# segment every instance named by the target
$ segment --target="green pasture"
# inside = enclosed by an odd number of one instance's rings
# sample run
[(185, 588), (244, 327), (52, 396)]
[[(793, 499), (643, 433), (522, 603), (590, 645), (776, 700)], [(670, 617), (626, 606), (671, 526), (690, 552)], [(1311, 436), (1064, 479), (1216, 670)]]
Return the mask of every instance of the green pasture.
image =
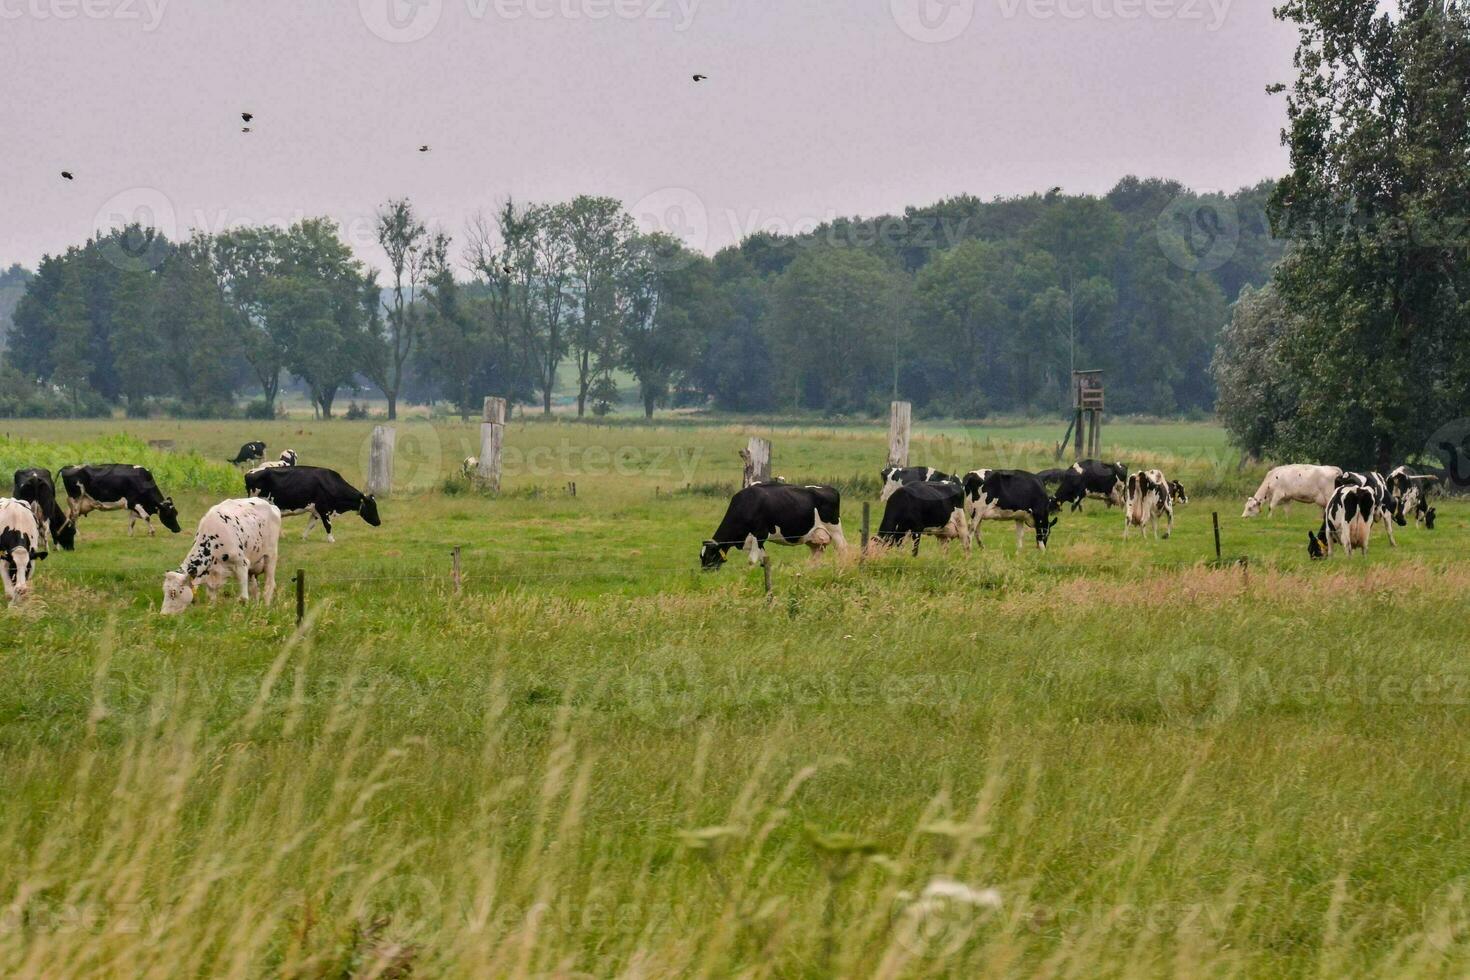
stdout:
[[(125, 516), (95, 513), (81, 520), (77, 551), (49, 556), (26, 603), (9, 611), (0, 674), (0, 972), (7, 976), (859, 976), (1463, 975), (1470, 966), (1470, 770), (1465, 556), (1470, 505), (1441, 502), (1437, 529), (1399, 528), (1397, 549), (1376, 533), (1369, 558), (1307, 561), (1308, 507), (1265, 522), (1238, 516), (1261, 471), (1239, 469), (1218, 428), (1202, 424), (1110, 426), (1106, 456), (1162, 468), (1191, 488), (1170, 540), (1122, 540), (1122, 514), (1097, 503), (1063, 516), (1044, 555), (1006, 526), (985, 526), (985, 549), (807, 560), (805, 549), (773, 549), (773, 595), (738, 555), (715, 575), (697, 571), (698, 546), (720, 520), (749, 435), (772, 437), (776, 475), (843, 486), (847, 534), (856, 542), (863, 500), (875, 503), (887, 437), (875, 428), (672, 423), (653, 425), (512, 422), (503, 494), (485, 497), (456, 477), (460, 459), (477, 452), (478, 426), (416, 420), (398, 426), (397, 492), (381, 503), (382, 528), (342, 515), (335, 545), (287, 520), (276, 601), (268, 610), (229, 602), (160, 618), (162, 573), (178, 564), (223, 472), (202, 464), (171, 470), (185, 534), (127, 537)], [(372, 423), (7, 422), (5, 461), (32, 441), (86, 447), (124, 432), (169, 461), (193, 452), (220, 465), (250, 438), (361, 480)], [(913, 460), (948, 469), (1046, 465), (1063, 425), (917, 426)], [(308, 620), (298, 629), (291, 574), (305, 570)], [(1220, 514), (1224, 560), (1216, 563), (1211, 512)]]

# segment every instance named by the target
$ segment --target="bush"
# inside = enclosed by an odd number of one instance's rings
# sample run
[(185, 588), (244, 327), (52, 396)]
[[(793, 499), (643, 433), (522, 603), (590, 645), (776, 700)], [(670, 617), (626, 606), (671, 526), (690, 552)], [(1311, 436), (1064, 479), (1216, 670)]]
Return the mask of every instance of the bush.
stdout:
[(251, 420), (273, 420), (285, 417), (284, 409), (277, 405), (262, 399), (254, 399), (246, 404), (243, 410), (243, 418)]
[(34, 418), (107, 417), (111, 415), (111, 406), (100, 396), (88, 389), (75, 400), (67, 393), (61, 392), (49, 385), (34, 382), (10, 366), (0, 366), (0, 416), (15, 418)]
[(351, 400), (349, 405), (343, 416), (346, 420), (353, 421), (369, 419), (370, 415), (368, 407)]

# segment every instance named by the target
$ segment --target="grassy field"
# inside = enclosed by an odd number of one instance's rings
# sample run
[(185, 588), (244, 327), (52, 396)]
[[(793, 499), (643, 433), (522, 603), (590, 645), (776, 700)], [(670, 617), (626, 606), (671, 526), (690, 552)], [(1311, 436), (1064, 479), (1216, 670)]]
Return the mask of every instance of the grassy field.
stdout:
[[(1238, 518), (1260, 471), (1241, 471), (1212, 425), (1113, 425), (1106, 456), (1164, 468), (1192, 491), (1169, 541), (1122, 541), (1122, 516), (1096, 503), (1062, 518), (1046, 554), (1016, 549), (1010, 528), (987, 528), (985, 551), (808, 562), (803, 551), (774, 550), (774, 595), (743, 562), (701, 575), (696, 554), (721, 517), (747, 434), (772, 435), (777, 475), (839, 483), (852, 539), (884, 456), (884, 433), (857, 427), (512, 423), (504, 494), (487, 499), (454, 480), (460, 458), (476, 452), (477, 427), (419, 420), (399, 426), (398, 486), (377, 529), (344, 515), (334, 544), (288, 520), (277, 601), (268, 611), (229, 603), (160, 618), (161, 576), (184, 558), (193, 525), (218, 492), (174, 487), (186, 533), (130, 538), (118, 513), (84, 517), (75, 553), (54, 553), (41, 567), (31, 600), (7, 614), (11, 644), (0, 661), (0, 974), (7, 976), (876, 976), (1463, 975), (1470, 966), (1469, 669), (1464, 657), (1470, 504), (1441, 503), (1437, 530), (1401, 529), (1396, 550), (1378, 533), (1368, 560), (1307, 561), (1308, 509), (1263, 522)], [(6, 437), (75, 445), (124, 432), (220, 462), (253, 437), (361, 480), (371, 423), (9, 422)], [(913, 458), (943, 468), (1043, 465), (1061, 426), (918, 427)], [(298, 630), (289, 573), (306, 570), (308, 619)], [(179, 463), (179, 481), (214, 487), (215, 469)], [(1215, 566), (1210, 512), (1219, 511), (1227, 560)], [(461, 548), (463, 591), (450, 583), (452, 548)]]

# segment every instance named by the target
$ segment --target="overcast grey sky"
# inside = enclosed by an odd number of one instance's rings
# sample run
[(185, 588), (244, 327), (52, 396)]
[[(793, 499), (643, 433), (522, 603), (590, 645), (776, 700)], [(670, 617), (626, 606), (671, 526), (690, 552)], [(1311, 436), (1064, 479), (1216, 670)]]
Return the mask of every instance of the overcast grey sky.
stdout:
[[(1071, 192), (1104, 192), (1123, 174), (1173, 177), (1201, 190), (1230, 189), (1284, 172), (1281, 98), (1264, 95), (1266, 83), (1288, 79), (1295, 33), (1272, 19), (1268, 0), (322, 0), (0, 0), (0, 262), (30, 265), (124, 216), (149, 213), (170, 235), (323, 213), (339, 220), (362, 257), (377, 265), (370, 225), (375, 207), (402, 194), (457, 236), (467, 216), (505, 199), (562, 199), (581, 192), (617, 196), (647, 223), (666, 223), (709, 252), (759, 228), (800, 229), (836, 215), (878, 214), (964, 192), (987, 198), (1061, 186)], [(255, 112), (254, 133), (242, 134), (238, 112)]]

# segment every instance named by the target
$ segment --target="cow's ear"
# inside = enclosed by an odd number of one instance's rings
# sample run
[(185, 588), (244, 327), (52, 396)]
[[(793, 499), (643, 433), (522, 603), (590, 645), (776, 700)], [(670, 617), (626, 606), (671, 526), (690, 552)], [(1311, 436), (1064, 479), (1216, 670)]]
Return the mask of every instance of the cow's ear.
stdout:
[(31, 555), (31, 559), (34, 561), (38, 561), (46, 559), (48, 555), (48, 551), (39, 551)]

